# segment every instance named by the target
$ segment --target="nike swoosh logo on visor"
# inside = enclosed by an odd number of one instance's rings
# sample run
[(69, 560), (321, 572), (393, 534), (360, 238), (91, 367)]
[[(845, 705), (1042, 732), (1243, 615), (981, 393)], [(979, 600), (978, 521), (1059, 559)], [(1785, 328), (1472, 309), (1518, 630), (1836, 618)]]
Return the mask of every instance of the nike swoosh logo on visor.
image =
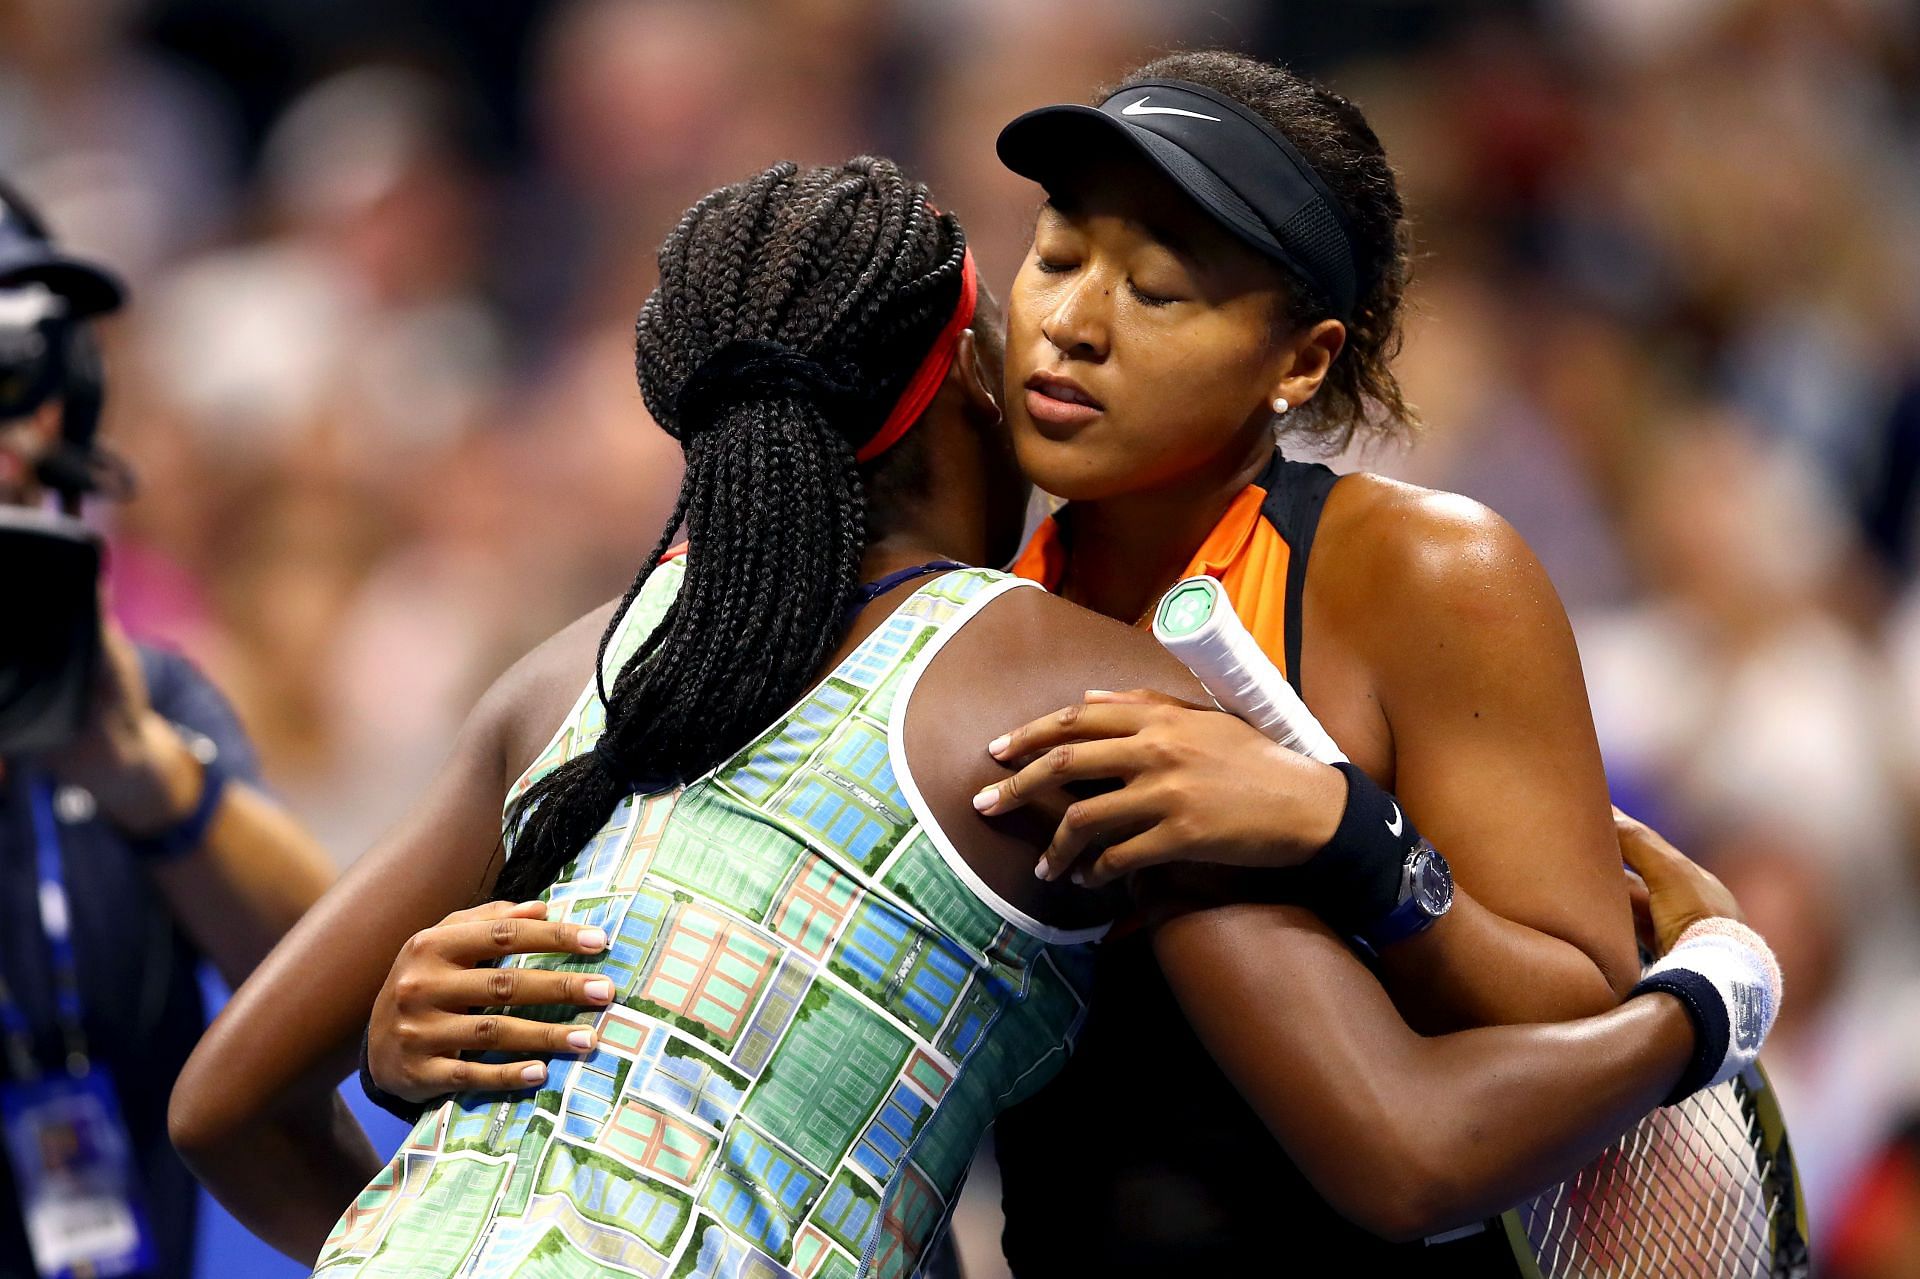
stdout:
[(1122, 108), (1122, 114), (1129, 116), (1158, 115), (1173, 115), (1217, 122), (1221, 122), (1220, 118), (1178, 108), (1160, 107), (1151, 107), (1147, 105), (1150, 101), (1150, 94)]

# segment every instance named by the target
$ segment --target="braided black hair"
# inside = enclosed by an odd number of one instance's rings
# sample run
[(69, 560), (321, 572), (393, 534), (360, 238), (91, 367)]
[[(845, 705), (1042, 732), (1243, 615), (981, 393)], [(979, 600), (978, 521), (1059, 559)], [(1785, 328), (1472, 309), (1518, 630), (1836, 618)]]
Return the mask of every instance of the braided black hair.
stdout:
[(867, 497), (855, 453), (878, 429), (957, 303), (965, 244), (959, 223), (929, 206), (927, 191), (888, 160), (862, 157), (834, 169), (779, 164), (749, 180), (716, 190), (695, 205), (668, 236), (659, 254), (660, 282), (640, 311), (636, 329), (637, 376), (649, 412), (684, 447), (685, 475), (672, 515), (602, 637), (597, 673), (619, 622), (684, 521), (692, 550), (679, 594), (658, 625), (600, 694), (607, 708), (605, 732), (597, 749), (559, 765), (521, 796), (508, 816), (515, 846), (495, 891), (514, 900), (537, 896), (602, 825), (625, 793), (695, 778), (737, 751), (799, 696), (839, 640), (869, 535)]

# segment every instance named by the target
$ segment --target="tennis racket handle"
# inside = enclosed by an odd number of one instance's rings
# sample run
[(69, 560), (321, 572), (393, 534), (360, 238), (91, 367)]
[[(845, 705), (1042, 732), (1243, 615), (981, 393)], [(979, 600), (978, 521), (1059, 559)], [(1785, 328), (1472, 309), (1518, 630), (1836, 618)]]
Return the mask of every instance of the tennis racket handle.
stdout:
[(1326, 764), (1347, 762), (1344, 755), (1241, 621), (1223, 587), (1214, 578), (1199, 576), (1183, 579), (1166, 593), (1155, 612), (1152, 630), (1156, 638), (1187, 666), (1221, 709), (1244, 719), (1276, 743)]

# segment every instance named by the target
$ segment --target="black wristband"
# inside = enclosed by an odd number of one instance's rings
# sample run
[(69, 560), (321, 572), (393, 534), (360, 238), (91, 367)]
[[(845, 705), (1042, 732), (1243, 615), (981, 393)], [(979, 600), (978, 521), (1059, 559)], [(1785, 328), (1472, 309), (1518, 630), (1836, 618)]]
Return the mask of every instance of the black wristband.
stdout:
[(366, 1097), (383, 1110), (410, 1124), (416, 1123), (428, 1108), (427, 1104), (410, 1102), (380, 1088), (373, 1079), (370, 1068), (370, 1024), (363, 1032), (359, 1053), (359, 1082)]
[(205, 841), (217, 814), (229, 781), (229, 775), (217, 758), (202, 761), (202, 788), (194, 809), (168, 829), (151, 835), (128, 839), (127, 843), (137, 858), (147, 861), (170, 861), (197, 850)]
[(1352, 763), (1343, 762), (1333, 765), (1348, 778), (1347, 805), (1333, 838), (1303, 866), (1311, 897), (1308, 904), (1337, 930), (1350, 935), (1360, 932), (1389, 915), (1399, 903), (1407, 860), (1422, 838), (1394, 799)]
[(1701, 1089), (1713, 1078), (1725, 1060), (1728, 1048), (1730, 1021), (1725, 1002), (1715, 984), (1706, 975), (1681, 968), (1671, 968), (1650, 975), (1640, 981), (1629, 994), (1629, 998), (1652, 992), (1662, 992), (1674, 996), (1686, 1011), (1695, 1031), (1695, 1043), (1692, 1058), (1670, 1095), (1661, 1103), (1665, 1106), (1674, 1105)]

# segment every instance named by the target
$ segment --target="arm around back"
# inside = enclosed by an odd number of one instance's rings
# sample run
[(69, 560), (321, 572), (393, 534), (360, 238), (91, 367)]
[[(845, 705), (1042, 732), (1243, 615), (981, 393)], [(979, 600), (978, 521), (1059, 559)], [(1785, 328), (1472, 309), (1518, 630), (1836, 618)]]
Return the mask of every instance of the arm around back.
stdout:
[[(1181, 865), (1142, 871), (1134, 888), (1149, 908), (1156, 956), (1203, 1042), (1291, 1156), (1335, 1207), (1366, 1228), (1390, 1238), (1416, 1238), (1482, 1217), (1569, 1173), (1665, 1097), (1686, 1066), (1695, 1043), (1691, 1024), (1677, 1000), (1655, 995), (1577, 1023), (1484, 1028), (1431, 1039), (1412, 1031), (1378, 980), (1316, 916), (1298, 906), (1188, 899), (1186, 884), (1217, 885), (1218, 871)], [(1050, 820), (1016, 832), (1005, 817), (982, 821), (967, 810), (966, 791), (1007, 773), (981, 756), (974, 724), (1028, 715), (1034, 706), (1062, 705), (1087, 687), (1144, 687), (1189, 699), (1198, 695), (1190, 675), (1149, 636), (1034, 591), (1018, 591), (997, 604), (932, 664), (923, 684), (934, 696), (909, 710), (909, 741), (948, 776), (936, 808), (955, 842), (990, 882), (1032, 881), (1031, 860), (1052, 832)]]
[(1612, 1012), (1574, 1022), (1482, 1028), (1427, 1039), (1408, 1027), (1375, 977), (1318, 919), (1302, 908), (1254, 903), (1178, 910), (1164, 901), (1154, 929), (1154, 950), (1173, 990), (1206, 1047), (1301, 1169), (1335, 1208), (1364, 1228), (1390, 1239), (1416, 1239), (1492, 1215), (1575, 1170), (1665, 1097), (1689, 1061), (1695, 1038), (1679, 1001), (1661, 995), (1634, 999)]
[[(290, 1255), (311, 1261), (334, 1222), (381, 1164), (336, 1093), (337, 1085), (355, 1070), (361, 1033), (395, 956), (414, 934), (485, 896), (498, 867), (501, 812), (513, 772), (532, 757), (590, 671), (595, 642), (610, 610), (603, 609), (568, 628), (516, 665), (480, 700), (440, 772), (400, 825), (360, 858), (259, 966), (203, 1038), (177, 1083), (169, 1113), (170, 1136), (195, 1174), (250, 1230)], [(514, 921), (501, 921), (500, 949), (512, 950)]]

